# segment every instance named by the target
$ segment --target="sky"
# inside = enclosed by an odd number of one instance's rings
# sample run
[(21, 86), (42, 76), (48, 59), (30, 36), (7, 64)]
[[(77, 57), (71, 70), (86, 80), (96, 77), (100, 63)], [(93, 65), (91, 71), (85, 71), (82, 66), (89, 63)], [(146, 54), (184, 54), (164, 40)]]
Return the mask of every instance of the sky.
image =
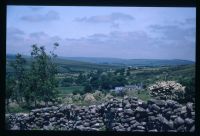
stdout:
[(26, 55), (30, 55), (31, 49), (31, 45), (36, 44), (39, 46), (45, 46), (46, 50), (49, 51), (53, 49), (53, 43), (58, 42), (60, 46), (57, 49), (55, 53), (59, 56), (70, 57), (108, 57), (115, 58), (138, 59), (174, 59), (195, 60), (195, 47), (196, 41), (195, 37), (196, 33), (196, 8), (144, 7), (109, 7), (65, 6), (7, 6), (7, 37), (6, 42), (7, 45), (6, 54), (13, 54), (20, 53)]

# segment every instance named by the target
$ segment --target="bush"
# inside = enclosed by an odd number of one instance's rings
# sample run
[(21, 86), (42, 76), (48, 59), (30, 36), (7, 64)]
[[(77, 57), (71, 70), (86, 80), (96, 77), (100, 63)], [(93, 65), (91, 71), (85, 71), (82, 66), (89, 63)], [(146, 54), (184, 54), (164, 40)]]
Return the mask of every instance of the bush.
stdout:
[(85, 93), (85, 91), (78, 89), (72, 92), (73, 95), (81, 94), (79, 95), (84, 95)]
[(87, 93), (91, 93), (92, 91), (92, 86), (88, 84), (84, 87), (84, 92)]
[(90, 93), (87, 93), (84, 98), (84, 101), (87, 102), (92, 102), (96, 101), (95, 97)]
[(174, 81), (159, 81), (161, 82), (156, 82), (156, 83), (148, 87), (148, 88), (150, 92), (150, 94), (152, 97), (156, 97), (158, 99), (170, 99), (175, 100), (180, 102), (181, 101), (184, 99), (185, 89), (185, 87), (181, 85), (181, 84)]
[(73, 95), (72, 100), (78, 102), (76, 101), (81, 101), (82, 100), (82, 96), (81, 98), (80, 94), (75, 94), (77, 95)]
[(29, 109), (25, 108), (24, 108), (16, 103), (14, 101), (13, 103), (10, 103), (9, 107), (8, 105), (8, 110), (10, 110), (5, 112), (8, 113), (15, 113), (24, 112), (24, 113), (29, 112)]
[(99, 92), (98, 90), (94, 92), (93, 95), (94, 96), (96, 100), (101, 100), (104, 96), (104, 95), (100, 90)]
[(113, 94), (107, 93), (105, 97), (103, 98), (105, 101), (109, 100), (115, 96), (111, 95)]

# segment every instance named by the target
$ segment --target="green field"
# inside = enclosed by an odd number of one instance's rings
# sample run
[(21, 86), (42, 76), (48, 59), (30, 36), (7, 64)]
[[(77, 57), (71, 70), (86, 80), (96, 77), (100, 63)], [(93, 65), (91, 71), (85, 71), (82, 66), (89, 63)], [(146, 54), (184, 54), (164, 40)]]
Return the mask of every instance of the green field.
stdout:
[[(55, 62), (57, 65), (58, 74), (56, 74), (56, 79), (58, 82), (58, 88), (56, 88), (58, 91), (58, 98), (61, 98), (61, 102), (67, 98), (79, 93), (84, 98), (86, 93), (93, 93), (97, 90), (102, 91), (106, 96), (112, 90), (116, 87), (128, 85), (143, 84), (143, 89), (139, 91), (132, 91), (124, 95), (137, 97), (145, 102), (151, 98), (148, 91), (148, 86), (157, 82), (158, 81), (167, 81), (171, 80), (182, 84), (182, 85), (187, 87), (187, 96), (191, 96), (190, 100), (193, 96), (195, 91), (194, 85), (195, 73), (195, 64), (182, 65), (160, 66), (143, 66), (139, 67), (135, 66), (126, 66), (122, 67), (118, 65), (104, 64), (100, 64), (89, 62), (83, 62), (75, 60), (67, 60), (62, 58), (58, 58)], [(15, 75), (13, 68), (9, 65), (16, 59), (12, 56), (7, 56), (6, 70), (6, 74)], [(23, 107), (15, 106), (9, 106), (10, 112), (21, 112), (19, 111), (25, 112), (28, 110)], [(84, 105), (91, 104), (84, 101), (75, 101), (72, 98), (71, 103), (75, 103), (80, 105)], [(29, 69), (31, 65), (31, 59), (26, 57), (27, 63), (25, 66), (25, 71)], [(103, 101), (100, 99), (94, 102), (96, 103), (100, 103)], [(112, 94), (113, 96), (118, 97), (124, 97), (120, 95)], [(68, 95), (72, 93), (74, 95)]]
[(62, 96), (63, 95), (64, 95), (72, 93), (77, 90), (78, 90), (82, 91), (84, 88), (84, 86), (72, 86), (68, 87), (61, 87), (57, 88)]

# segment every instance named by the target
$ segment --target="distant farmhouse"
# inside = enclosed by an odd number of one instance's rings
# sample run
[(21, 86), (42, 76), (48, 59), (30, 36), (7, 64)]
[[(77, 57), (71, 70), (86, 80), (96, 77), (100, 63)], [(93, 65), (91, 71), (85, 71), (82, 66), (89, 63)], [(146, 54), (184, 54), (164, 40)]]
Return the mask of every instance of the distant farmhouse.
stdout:
[(143, 84), (142, 83), (140, 84), (130, 85), (126, 85), (123, 87), (124, 86), (116, 87), (115, 88), (113, 91), (117, 93), (119, 93), (125, 91), (129, 91), (133, 90), (134, 91), (143, 89)]

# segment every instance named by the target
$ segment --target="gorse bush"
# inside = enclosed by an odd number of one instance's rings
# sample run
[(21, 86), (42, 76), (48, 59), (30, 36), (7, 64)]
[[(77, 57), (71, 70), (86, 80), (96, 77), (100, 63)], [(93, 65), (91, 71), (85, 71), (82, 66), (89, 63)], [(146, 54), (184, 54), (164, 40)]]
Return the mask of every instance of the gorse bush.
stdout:
[(150, 91), (150, 95), (153, 97), (156, 97), (158, 99), (169, 99), (178, 101), (182, 101), (184, 98), (185, 91), (185, 87), (181, 85), (181, 84), (174, 81), (159, 81), (161, 82), (156, 82), (156, 83), (148, 87), (149, 91)]

